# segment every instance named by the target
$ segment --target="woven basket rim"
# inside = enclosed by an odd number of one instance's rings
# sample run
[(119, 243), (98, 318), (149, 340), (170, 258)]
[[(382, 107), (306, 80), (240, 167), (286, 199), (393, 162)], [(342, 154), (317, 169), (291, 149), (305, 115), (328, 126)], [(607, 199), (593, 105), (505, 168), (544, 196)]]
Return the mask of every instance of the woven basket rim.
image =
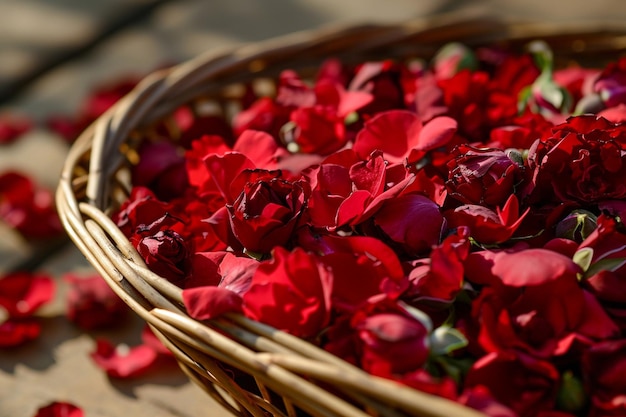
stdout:
[[(236, 83), (246, 78), (265, 77), (305, 54), (310, 62), (349, 49), (354, 56), (403, 46), (407, 39), (428, 51), (452, 39), (478, 45), (496, 42), (523, 42), (533, 38), (546, 38), (575, 52), (602, 53), (626, 50), (626, 25), (592, 21), (559, 23), (518, 21), (485, 15), (463, 16), (452, 14), (418, 19), (392, 24), (342, 24), (290, 34), (258, 43), (210, 51), (183, 63), (154, 72), (143, 79), (136, 88), (105, 113), (82, 133), (69, 151), (56, 193), (57, 209), (67, 233), (78, 248), (123, 301), (153, 328), (154, 332), (175, 355), (181, 367), (191, 379), (235, 414), (254, 416), (280, 412), (271, 402), (265, 388), (285, 392), (285, 415), (290, 415), (292, 403), (314, 415), (366, 415), (359, 408), (307, 381), (302, 375), (325, 384), (336, 383), (342, 393), (363, 403), (368, 408), (398, 415), (434, 416), (481, 416), (479, 412), (444, 399), (421, 393), (388, 380), (373, 377), (304, 341), (239, 315), (230, 314), (207, 323), (200, 323), (188, 317), (184, 311), (181, 290), (149, 270), (134, 248), (108, 216), (112, 203), (110, 191), (121, 180), (118, 174), (125, 161), (125, 154), (119, 150), (137, 127), (151, 122), (198, 95), (218, 94), (226, 83)], [(256, 379), (261, 391), (260, 398), (247, 393), (231, 381), (214, 360), (246, 367)], [(223, 398), (224, 390), (241, 405), (237, 408)]]

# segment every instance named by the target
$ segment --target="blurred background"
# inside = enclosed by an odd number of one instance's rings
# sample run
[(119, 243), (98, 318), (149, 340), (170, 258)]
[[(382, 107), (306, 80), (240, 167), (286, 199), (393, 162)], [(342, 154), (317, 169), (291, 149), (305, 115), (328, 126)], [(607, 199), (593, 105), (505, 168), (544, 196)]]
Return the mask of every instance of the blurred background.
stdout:
[[(184, 61), (208, 50), (253, 42), (297, 31), (336, 25), (367, 23), (391, 23), (408, 19), (445, 14), (464, 16), (488, 15), (525, 21), (596, 23), (600, 26), (626, 24), (626, 3), (622, 0), (384, 0), (104, 0), (0, 0), (0, 114), (21, 115), (32, 121), (33, 127), (17, 142), (0, 148), (0, 172), (12, 169), (27, 173), (44, 186), (54, 189), (67, 149), (67, 143), (44, 126), (50, 116), (75, 114), (90, 91), (100, 85), (131, 77), (140, 77), (158, 67)], [(39, 406), (55, 400), (71, 401), (82, 407), (89, 417), (106, 416), (215, 416), (226, 415), (207, 396), (174, 370), (133, 381), (111, 381), (90, 361), (88, 354), (93, 349), (94, 335), (84, 335), (63, 320), (62, 286), (55, 302), (44, 311), (47, 319), (41, 338), (25, 347), (0, 351), (0, 417), (30, 417)], [(7, 271), (34, 254), (32, 246), (0, 227), (0, 271)], [(68, 246), (37, 267), (57, 277), (69, 272), (88, 273), (89, 267), (74, 247)], [(129, 342), (136, 341), (138, 322), (106, 336)]]

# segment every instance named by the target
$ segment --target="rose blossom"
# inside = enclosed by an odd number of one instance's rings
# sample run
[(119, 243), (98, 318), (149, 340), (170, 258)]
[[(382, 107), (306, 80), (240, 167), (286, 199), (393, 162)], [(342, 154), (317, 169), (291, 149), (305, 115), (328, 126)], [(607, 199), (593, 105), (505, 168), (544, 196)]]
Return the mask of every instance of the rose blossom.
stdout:
[(575, 343), (591, 344), (595, 341), (616, 336), (619, 332), (617, 327), (607, 315), (593, 295), (579, 287), (577, 276), (580, 270), (574, 262), (564, 255), (546, 249), (532, 248), (515, 251), (481, 252), (470, 255), (466, 264), (467, 278), (472, 282), (486, 284), (472, 304), (472, 316), (479, 328), (477, 339), (481, 347), (488, 352), (515, 350), (537, 357), (548, 358), (567, 354)]
[(446, 184), (448, 188), (448, 195), (465, 204), (479, 204), (492, 207), (503, 205), (522, 180), (522, 174), (521, 155), (518, 161), (513, 161), (510, 155), (499, 149), (476, 148), (468, 145), (461, 145), (456, 150), (457, 156), (448, 163), (449, 170), (449, 176)]
[(233, 203), (226, 206), (228, 212), (232, 233), (247, 251), (255, 253), (269, 253), (274, 247), (287, 244), (306, 206), (308, 197), (310, 192), (307, 184), (302, 181), (291, 182), (278, 178), (267, 180), (263, 179), (245, 184), (242, 191)]
[(144, 259), (148, 267), (154, 272), (174, 283), (179, 283), (185, 276), (186, 267), (185, 263), (189, 255), (189, 250), (183, 238), (177, 232), (167, 229), (158, 231), (153, 235), (149, 235), (142, 238), (137, 245), (137, 250)]
[(566, 122), (555, 127), (535, 142), (529, 151), (528, 158), (529, 168), (534, 171), (532, 182), (526, 192), (530, 202), (564, 202), (593, 203), (601, 200), (626, 198), (626, 166), (623, 162), (626, 139), (626, 126), (612, 123), (602, 118), (591, 115), (570, 117)]
[(309, 180), (312, 189), (307, 212), (310, 217), (311, 224), (316, 227), (324, 227), (332, 230), (345, 225), (356, 225), (370, 218), (380, 209), (384, 202), (392, 199), (397, 196), (409, 186), (414, 179), (413, 175), (408, 174), (402, 165), (391, 165), (387, 164), (381, 152), (377, 150), (371, 154), (367, 160), (360, 160), (352, 150), (346, 150), (328, 158), (319, 165), (306, 170), (304, 174)]

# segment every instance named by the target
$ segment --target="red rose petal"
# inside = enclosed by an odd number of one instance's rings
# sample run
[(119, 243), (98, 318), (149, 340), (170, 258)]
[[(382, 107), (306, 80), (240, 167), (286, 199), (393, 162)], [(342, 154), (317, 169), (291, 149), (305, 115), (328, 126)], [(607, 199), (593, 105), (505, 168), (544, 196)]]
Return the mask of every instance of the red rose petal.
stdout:
[(36, 339), (39, 335), (41, 331), (41, 326), (39, 322), (31, 319), (25, 320), (8, 320), (0, 324), (0, 348), (18, 346), (26, 342)]
[(182, 294), (184, 303), (190, 316), (199, 320), (207, 320), (218, 316), (227, 312), (241, 312), (242, 308), (242, 300), (241, 296), (234, 292), (223, 288), (210, 286), (205, 286), (193, 288), (185, 289)]
[(146, 345), (140, 345), (132, 347), (128, 347), (123, 345), (116, 346), (105, 340), (99, 338), (96, 342), (96, 350), (90, 355), (96, 364), (107, 373), (110, 377), (119, 378), (130, 378), (138, 376), (148, 371), (155, 362), (158, 357), (157, 351), (153, 347)]
[(457, 121), (449, 117), (441, 116), (433, 119), (423, 126), (419, 134), (418, 144), (414, 148), (419, 150), (426, 151), (438, 148), (448, 143), (456, 133), (458, 125)]
[(361, 158), (366, 159), (374, 150), (381, 150), (384, 154), (385, 159), (393, 163), (403, 161), (407, 156), (409, 151), (419, 143), (420, 130), (422, 129), (422, 123), (419, 117), (414, 113), (404, 110), (391, 110), (378, 114), (366, 122), (364, 127), (357, 135), (353, 148)]
[(577, 264), (571, 259), (559, 253), (540, 248), (533, 248), (513, 253), (501, 252), (496, 255), (494, 259), (494, 265), (492, 269), (493, 274), (499, 277), (505, 285), (519, 287), (533, 285), (539, 285), (543, 283), (557, 279), (565, 275), (571, 275), (575, 276), (580, 270)]
[(36, 414), (32, 417), (83, 417), (84, 414), (82, 409), (70, 403), (64, 402), (54, 402), (38, 409)]
[(17, 272), (6, 276), (0, 280), (0, 306), (7, 310), (10, 317), (27, 317), (31, 315), (40, 307), (50, 301), (53, 297), (55, 289), (54, 282), (50, 277), (43, 275), (34, 275), (24, 272)]

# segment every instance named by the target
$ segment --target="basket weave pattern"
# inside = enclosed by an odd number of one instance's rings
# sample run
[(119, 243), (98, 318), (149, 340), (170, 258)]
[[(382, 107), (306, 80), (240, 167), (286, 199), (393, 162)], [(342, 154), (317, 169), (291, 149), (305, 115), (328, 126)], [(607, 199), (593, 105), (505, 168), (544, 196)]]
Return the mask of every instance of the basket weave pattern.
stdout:
[[(84, 132), (69, 152), (57, 193), (57, 206), (67, 232), (76, 245), (120, 297), (151, 326), (154, 332), (173, 353), (188, 377), (235, 414), (244, 416), (299, 415), (300, 410), (314, 416), (478, 416), (483, 414), (444, 399), (428, 395), (370, 375), (304, 341), (239, 315), (228, 315), (206, 323), (194, 321), (185, 313), (180, 289), (149, 270), (134, 248), (108, 216), (127, 197), (131, 187), (129, 180), (130, 156), (136, 146), (133, 133), (170, 114), (180, 105), (210, 100), (226, 111), (237, 99), (237, 83), (271, 79), (286, 67), (300, 71), (315, 70), (321, 61), (332, 55), (346, 62), (359, 62), (367, 59), (429, 57), (448, 41), (461, 41), (471, 47), (488, 44), (519, 48), (534, 39), (545, 39), (559, 59), (593, 62), (626, 49), (626, 29), (601, 28), (592, 23), (556, 27), (547, 25), (514, 23), (482, 18), (470, 20), (442, 17), (428, 21), (421, 20), (388, 26), (361, 26), (302, 33), (233, 50), (212, 52), (177, 66), (153, 73)], [(252, 390), (239, 386), (220, 364), (239, 369), (256, 382)]]

